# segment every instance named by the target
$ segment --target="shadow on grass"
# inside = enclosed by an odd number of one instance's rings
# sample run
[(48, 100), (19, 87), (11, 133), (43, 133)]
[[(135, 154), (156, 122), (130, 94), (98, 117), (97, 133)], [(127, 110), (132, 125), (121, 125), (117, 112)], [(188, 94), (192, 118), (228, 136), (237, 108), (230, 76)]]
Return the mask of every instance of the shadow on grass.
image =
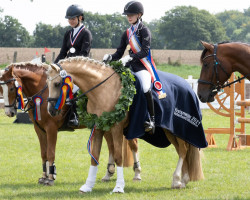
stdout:
[[(95, 183), (98, 184), (98, 188), (94, 188), (92, 192), (83, 194), (79, 192), (79, 187), (85, 182), (65, 182), (55, 183), (55, 186), (46, 186), (32, 183), (24, 184), (21, 183), (17, 184), (1, 184), (1, 191), (10, 190), (14, 192), (8, 192), (8, 194), (0, 194), (0, 199), (57, 199), (63, 199), (72, 198), (76, 199), (89, 198), (94, 197), (92, 198), (104, 197), (111, 194), (116, 181), (111, 179), (110, 183), (113, 185), (103, 185), (103, 188), (100, 188), (101, 184), (106, 184), (100, 180)], [(154, 192), (161, 192), (173, 190), (171, 188), (165, 187), (154, 187), (138, 188), (129, 186), (125, 188), (125, 194), (138, 194)], [(115, 195), (117, 194), (112, 194)]]

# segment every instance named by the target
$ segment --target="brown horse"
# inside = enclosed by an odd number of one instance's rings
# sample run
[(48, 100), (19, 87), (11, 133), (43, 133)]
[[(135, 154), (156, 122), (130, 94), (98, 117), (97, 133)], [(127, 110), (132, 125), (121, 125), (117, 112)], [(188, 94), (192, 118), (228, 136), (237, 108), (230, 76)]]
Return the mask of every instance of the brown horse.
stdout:
[[(188, 182), (203, 179), (203, 173), (201, 165), (200, 154), (199, 149), (191, 145), (180, 138), (176, 137), (167, 130), (164, 130), (167, 138), (174, 145), (179, 156), (179, 160), (173, 176), (172, 188), (180, 188), (185, 187)], [(67, 74), (71, 76), (75, 84), (84, 92), (89, 90), (101, 82), (115, 72), (109, 65), (87, 58), (80, 57), (76, 57), (63, 60), (59, 62), (62, 69), (66, 70)], [(116, 72), (114, 75), (105, 82), (86, 94), (88, 98), (87, 109), (88, 112), (100, 116), (104, 112), (108, 112), (113, 111), (121, 93), (121, 89), (122, 87), (120, 77)], [(122, 159), (122, 150), (123, 130), (128, 124), (128, 112), (125, 118), (120, 122), (113, 125), (108, 133), (111, 134), (114, 142), (114, 158), (117, 165), (117, 178), (116, 185), (113, 191), (123, 193), (124, 191), (125, 184), (123, 176)], [(55, 65), (51, 65), (47, 72), (48, 76), (48, 81), (47, 81), (50, 93), (49, 98), (58, 99), (60, 92), (60, 86), (62, 83), (62, 78), (60, 75), (61, 69)], [(97, 170), (97, 166), (93, 159), (92, 159), (88, 177), (85, 184), (80, 189), (81, 192), (90, 192), (94, 186)], [(102, 142), (103, 133), (100, 131), (99, 133), (94, 135), (94, 144), (92, 149), (92, 153), (98, 160)], [(49, 112), (53, 115), (59, 114), (55, 107), (55, 103), (49, 101), (48, 108)]]
[[(42, 178), (39, 179), (39, 183), (47, 185), (53, 185), (56, 177), (55, 165), (54, 165), (57, 136), (58, 129), (61, 128), (65, 120), (68, 109), (67, 105), (63, 107), (63, 111), (60, 115), (53, 117), (47, 113), (47, 98), (49, 94), (46, 82), (47, 78), (45, 66), (47, 64), (36, 65), (38, 64), (24, 63), (16, 63), (8, 66), (4, 72), (3, 69), (0, 73), (0, 83), (1, 87), (4, 98), (5, 106), (5, 111), (8, 116), (13, 117), (16, 113), (16, 98), (17, 90), (16, 86), (14, 82), (17, 81), (19, 86), (22, 86), (22, 91), (29, 101), (27, 109), (29, 110), (29, 115), (32, 120), (36, 132), (39, 139), (40, 144), (42, 161), (43, 165), (43, 173)], [(109, 134), (105, 134), (104, 136), (107, 142), (109, 150), (109, 158), (107, 172), (102, 181), (109, 181), (111, 176), (114, 174), (114, 160), (112, 156), (113, 152), (113, 141)], [(34, 104), (31, 100), (38, 95), (44, 99), (40, 109), (41, 111), (41, 120), (34, 120)], [(140, 165), (135, 165), (138, 167), (134, 167), (135, 173), (134, 180), (140, 180)], [(124, 153), (126, 161), (126, 167), (131, 165), (129, 150)], [(136, 164), (138, 161), (138, 156), (134, 155)], [(127, 143), (124, 141), (124, 147), (127, 147)], [(79, 128), (86, 128), (84, 127), (76, 127)]]
[(244, 78), (250, 79), (250, 45), (242, 43), (234, 42), (226, 42), (213, 45), (203, 41), (200, 41), (204, 47), (200, 60), (202, 67), (200, 75), (200, 79), (198, 81), (198, 89), (197, 93), (199, 98), (202, 102), (210, 102), (214, 101), (214, 97), (220, 89), (230, 85), (230, 83), (225, 85), (224, 84), (230, 77), (233, 72), (239, 72), (245, 76)]

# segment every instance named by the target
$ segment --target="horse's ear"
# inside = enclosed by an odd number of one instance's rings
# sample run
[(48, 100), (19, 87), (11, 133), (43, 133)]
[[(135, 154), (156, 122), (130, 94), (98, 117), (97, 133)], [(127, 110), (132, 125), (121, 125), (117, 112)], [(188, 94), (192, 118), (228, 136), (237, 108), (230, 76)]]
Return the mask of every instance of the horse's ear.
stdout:
[(214, 49), (213, 45), (203, 41), (200, 41), (201, 43), (204, 47), (205, 48), (211, 51), (213, 51), (213, 47)]

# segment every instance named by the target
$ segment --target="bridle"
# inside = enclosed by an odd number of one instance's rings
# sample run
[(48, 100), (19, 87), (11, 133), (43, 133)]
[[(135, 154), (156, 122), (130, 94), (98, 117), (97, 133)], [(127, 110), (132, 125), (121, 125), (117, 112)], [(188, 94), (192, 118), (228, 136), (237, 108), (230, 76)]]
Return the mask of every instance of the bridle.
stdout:
[[(96, 85), (80, 95), (72, 99), (69, 99), (65, 101), (67, 102), (74, 102), (86, 95), (88, 93), (101, 85), (114, 75), (116, 73), (115, 70), (112, 74), (102, 81)], [(55, 102), (59, 99), (57, 98), (47, 98), (47, 101), (50, 102)], [(63, 69), (60, 64), (56, 63), (56, 65), (60, 68), (60, 72), (64, 70)], [(49, 81), (53, 80), (59, 76), (61, 75), (59, 74), (56, 75), (56, 76), (49, 79)]]
[[(222, 85), (220, 84), (218, 70), (218, 65), (227, 76), (227, 81), (230, 77), (230, 73), (229, 75), (228, 73), (221, 64), (217, 56), (217, 52), (218, 44), (215, 44), (214, 47), (214, 53), (206, 56), (201, 60), (203, 61), (208, 58), (211, 57), (215, 58), (214, 59), (213, 66), (213, 74), (211, 80), (211, 81), (209, 81), (198, 79), (198, 83), (205, 84), (213, 85), (212, 86), (211, 91), (216, 93), (220, 91), (220, 90), (233, 84), (237, 82), (240, 82), (241, 80), (246, 78), (250, 76), (250, 74), (244, 75), (246, 76), (239, 78), (238, 76), (238, 79), (231, 82), (227, 82), (226, 84)], [(215, 73), (216, 79), (216, 84), (215, 84), (212, 82), (214, 75)]]
[[(213, 57), (213, 72), (212, 76), (211, 81), (209, 81), (198, 79), (198, 83), (212, 85), (211, 91), (215, 91), (219, 92), (220, 90), (229, 85), (221, 85), (219, 79), (218, 67), (220, 67), (225, 74), (227, 75), (227, 79), (231, 78), (230, 77), (230, 75), (228, 73), (221, 64), (217, 56), (217, 52), (218, 44), (215, 44), (214, 46), (214, 50), (213, 54), (210, 54), (204, 57), (202, 60), (203, 61), (210, 57)], [(216, 79), (216, 83), (215, 85), (212, 81), (215, 74)]]
[[(32, 96), (30, 97), (25, 97), (27, 98), (27, 102), (24, 108), (24, 112), (26, 112), (33, 108), (32, 105), (30, 108), (26, 109), (26, 108), (30, 101), (32, 101), (34, 97), (38, 95), (42, 95), (45, 91), (47, 89), (48, 85), (46, 84), (43, 89), (42, 89), (38, 92)], [(5, 105), (3, 106), (9, 108), (12, 107), (15, 109), (18, 109), (16, 105), (16, 101), (17, 103), (20, 97), (17, 94), (16, 97), (14, 101), (11, 105)], [(14, 78), (12, 78), (6, 81), (0, 81), (0, 85), (4, 85), (17, 80)], [(16, 85), (15, 88), (17, 89)]]
[[(16, 97), (13, 103), (9, 105), (4, 105), (4, 107), (11, 108), (9, 107), (14, 107), (12, 108), (17, 109), (16, 104), (17, 100), (18, 102), (18, 97), (16, 94)], [(12, 78), (6, 81), (0, 81), (0, 85), (6, 85), (11, 82), (13, 81), (17, 81), (16, 80), (15, 78)]]

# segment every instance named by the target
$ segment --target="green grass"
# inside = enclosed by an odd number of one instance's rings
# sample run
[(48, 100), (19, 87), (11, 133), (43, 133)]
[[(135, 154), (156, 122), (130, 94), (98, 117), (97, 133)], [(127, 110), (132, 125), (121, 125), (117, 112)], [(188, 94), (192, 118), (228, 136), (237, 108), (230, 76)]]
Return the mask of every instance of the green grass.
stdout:
[(182, 77), (182, 78), (187, 79), (188, 77), (188, 75), (192, 75), (194, 79), (198, 79), (200, 75), (201, 67), (202, 66), (195, 66), (185, 65), (177, 66), (169, 65), (163, 64), (165, 65), (157, 65), (157, 69), (163, 71), (169, 72), (170, 73), (175, 74)]
[[(132, 168), (124, 168), (124, 174), (126, 185), (124, 194), (114, 194), (110, 193), (115, 185), (115, 176), (110, 183), (101, 183), (101, 178), (105, 175), (108, 156), (107, 148), (105, 140), (103, 143), (99, 167), (98, 168), (97, 181), (92, 193), (84, 194), (86, 195), (79, 194), (78, 190), (85, 181), (87, 177), (90, 164), (90, 158), (86, 148), (89, 135), (89, 130), (80, 130), (73, 132), (59, 132), (58, 137), (56, 155), (57, 179), (53, 187), (48, 187), (37, 184), (38, 179), (41, 175), (42, 169), (39, 143), (32, 125), (18, 124), (13, 124), (14, 118), (9, 118), (5, 116), (2, 108), (0, 111), (0, 199), (109, 199), (174, 199), (183, 200), (208, 199), (212, 200), (219, 199), (231, 200), (250, 199), (250, 183), (249, 179), (250, 169), (250, 149), (228, 152), (226, 149), (228, 139), (228, 135), (215, 135), (215, 137), (218, 148), (208, 148), (204, 149), (203, 169), (205, 176), (205, 180), (197, 182), (190, 182), (186, 189), (178, 190), (171, 190), (172, 175), (177, 164), (178, 157), (173, 146), (162, 149), (156, 148), (148, 144), (142, 140), (139, 140), (139, 145), (140, 159), (142, 170), (142, 182), (132, 182), (133, 174)], [(227, 127), (229, 121), (225, 118), (216, 116), (210, 110), (203, 110), (203, 124), (205, 128), (210, 127)]]

